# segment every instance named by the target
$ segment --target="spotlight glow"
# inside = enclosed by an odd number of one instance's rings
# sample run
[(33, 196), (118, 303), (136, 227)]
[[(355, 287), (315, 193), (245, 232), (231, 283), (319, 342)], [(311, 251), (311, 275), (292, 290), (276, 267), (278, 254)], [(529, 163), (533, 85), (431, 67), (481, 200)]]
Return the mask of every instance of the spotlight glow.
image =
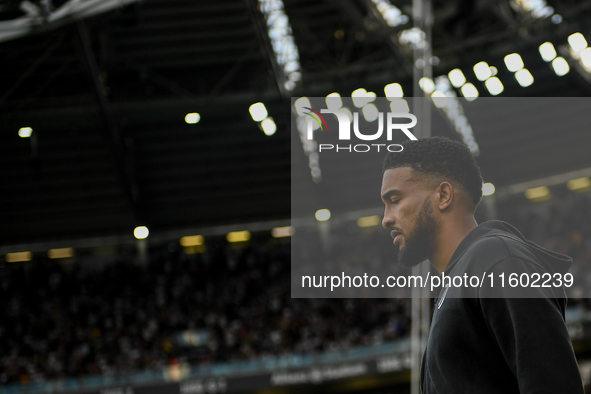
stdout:
[(358, 218), (356, 222), (358, 227), (364, 228), (369, 227), (377, 226), (381, 225), (382, 219), (379, 215), (372, 215), (374, 216), (370, 216), (362, 217)]
[(5, 258), (6, 262), (11, 263), (20, 262), (24, 262), (32, 260), (32, 254), (29, 250), (25, 252), (15, 252), (6, 254)]
[(586, 68), (591, 68), (591, 47), (588, 47), (586, 48), (580, 52), (580, 57), (581, 61)]
[(458, 68), (451, 70), (448, 74), (449, 79), (452, 84), (455, 88), (459, 88), (466, 83), (466, 79), (462, 71)]
[(522, 68), (515, 73), (515, 77), (520, 85), (523, 87), (527, 87), (534, 83), (534, 79), (532, 75), (528, 69)]
[(487, 89), (491, 95), (495, 96), (503, 92), (504, 91), (504, 87), (501, 81), (496, 77), (490, 77), (485, 81), (485, 85)]
[(327, 108), (331, 110), (339, 110), (343, 105), (342, 99), (339, 93), (335, 92), (334, 92), (332, 93), (331, 93), (326, 96), (326, 100)]
[(581, 52), (584, 49), (588, 46), (588, 44), (585, 38), (581, 33), (577, 32), (578, 33), (571, 34), (568, 38), (568, 42), (572, 49), (577, 53)]
[(461, 87), (461, 91), (466, 100), (470, 101), (474, 101), (479, 95), (479, 93), (476, 87), (471, 83), (466, 83)]
[(235, 231), (237, 232), (232, 232), (228, 233), (226, 237), (227, 241), (231, 243), (238, 242), (244, 242), (250, 240), (252, 234), (248, 231)]
[(71, 248), (66, 248), (50, 249), (48, 252), (48, 257), (51, 259), (69, 258), (74, 256), (74, 249), (70, 247)]
[(483, 81), (484, 81), (489, 78), (492, 74), (490, 68), (490, 67), (486, 62), (482, 61), (474, 65), (473, 70), (478, 80)]
[(583, 178), (572, 179), (574, 180), (569, 180), (567, 183), (567, 187), (568, 189), (573, 191), (582, 190), (586, 190), (590, 188), (591, 188), (591, 180), (587, 177), (581, 177)]
[(319, 209), (315, 214), (315, 218), (319, 221), (326, 221), (330, 219), (331, 215), (330, 211), (327, 209)]
[(371, 103), (366, 105), (362, 108), (362, 111), (364, 118), (367, 122), (372, 122), (378, 119), (379, 115), (379, 112), (377, 108), (374, 104)]
[(555, 73), (559, 76), (562, 76), (567, 74), (570, 70), (570, 68), (568, 62), (562, 57), (556, 57), (551, 63)]
[(395, 98), (401, 98), (404, 96), (402, 86), (398, 83), (393, 83), (386, 85), (384, 88), (385, 96), (390, 100), (394, 99)]
[(427, 77), (422, 77), (419, 81), (419, 85), (423, 91), (427, 94), (431, 94), (435, 89), (435, 85), (432, 79), (431, 79)]
[(352, 100), (355, 107), (360, 108), (364, 107), (368, 103), (375, 101), (377, 95), (373, 92), (369, 92), (362, 88), (358, 88), (351, 93)]
[(526, 190), (525, 193), (525, 197), (531, 200), (538, 201), (547, 199), (551, 197), (550, 191), (548, 187), (544, 186), (540, 186), (542, 187), (531, 188)]
[(265, 106), (262, 102), (252, 104), (249, 108), (249, 111), (254, 121), (259, 122), (265, 119), (268, 115), (268, 114), (267, 110)]
[(294, 103), (294, 107), (296, 111), (296, 113), (300, 116), (305, 116), (305, 114), (310, 111), (305, 107), (312, 107), (311, 103), (308, 97), (303, 96), (303, 97), (298, 98)]
[(30, 127), (23, 127), (19, 129), (18, 134), (21, 138), (28, 138), (32, 135), (33, 129)]
[(408, 103), (405, 99), (399, 98), (401, 99), (396, 99), (392, 100), (390, 104), (390, 108), (392, 113), (409, 113), (410, 111)]
[(437, 108), (443, 108), (446, 106), (447, 102), (447, 96), (443, 92), (439, 90), (435, 90), (431, 95), (432, 100), (434, 104)]
[(186, 247), (203, 245), (204, 243), (204, 237), (201, 235), (195, 235), (191, 236), (185, 236), (180, 239), (180, 242), (181, 246)]
[(199, 122), (200, 120), (200, 114), (198, 113), (188, 113), (185, 117), (185, 122), (188, 124), (195, 124)]
[(263, 130), (264, 133), (268, 136), (274, 135), (277, 129), (276, 125), (274, 121), (271, 117), (267, 117), (261, 122), (261, 126)]
[(482, 191), (484, 196), (489, 196), (495, 193), (495, 188), (493, 184), (491, 183), (484, 183), (482, 187)]
[(557, 55), (557, 53), (554, 46), (551, 42), (545, 42), (539, 46), (539, 51), (541, 56), (544, 61), (549, 62), (553, 60)]
[(293, 233), (293, 229), (290, 225), (285, 227), (277, 227), (273, 229), (272, 229), (271, 233), (274, 238), (290, 237)]
[(522, 59), (520, 55), (516, 53), (513, 53), (506, 56), (505, 55), (504, 61), (506, 66), (509, 71), (514, 72), (518, 71), (519, 70), (524, 67), (524, 64)]
[(134, 235), (136, 239), (144, 239), (148, 237), (149, 233), (149, 231), (147, 227), (145, 226), (139, 226), (134, 229)]

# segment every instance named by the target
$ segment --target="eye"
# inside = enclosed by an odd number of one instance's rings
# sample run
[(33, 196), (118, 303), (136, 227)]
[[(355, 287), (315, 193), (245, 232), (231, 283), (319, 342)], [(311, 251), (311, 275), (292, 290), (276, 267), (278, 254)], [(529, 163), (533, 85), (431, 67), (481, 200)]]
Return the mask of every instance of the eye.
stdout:
[(399, 199), (393, 199), (392, 201), (391, 199), (391, 204), (394, 205), (395, 205), (401, 200)]

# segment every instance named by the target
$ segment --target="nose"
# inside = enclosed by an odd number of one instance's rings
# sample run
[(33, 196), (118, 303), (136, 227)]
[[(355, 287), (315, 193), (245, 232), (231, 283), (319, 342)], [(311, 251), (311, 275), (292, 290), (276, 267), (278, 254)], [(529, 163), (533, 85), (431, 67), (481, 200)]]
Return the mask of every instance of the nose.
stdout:
[(388, 211), (387, 207), (386, 206), (384, 213), (384, 215), (382, 221), (382, 227), (386, 229), (388, 229), (394, 226), (395, 220), (392, 214)]

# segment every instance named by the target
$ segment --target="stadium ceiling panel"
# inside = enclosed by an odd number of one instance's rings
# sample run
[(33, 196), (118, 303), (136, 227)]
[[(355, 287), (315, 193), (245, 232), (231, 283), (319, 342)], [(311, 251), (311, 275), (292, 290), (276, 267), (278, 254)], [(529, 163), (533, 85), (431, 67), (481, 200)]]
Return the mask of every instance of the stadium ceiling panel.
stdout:
[[(255, 0), (226, 0), (206, 3), (188, 0), (148, 0), (137, 2), (104, 2), (118, 7), (76, 21), (70, 16), (57, 28), (30, 31), (24, 36), (0, 42), (0, 177), (7, 188), (0, 198), (3, 244), (129, 232), (137, 224), (149, 224), (151, 231), (287, 218), (290, 213), (290, 109), (277, 84), (267, 49), (256, 26), (262, 16), (250, 10)], [(560, 78), (540, 56), (538, 46), (549, 40), (560, 50), (574, 31), (590, 37), (591, 1), (565, 1), (549, 3), (562, 21), (535, 18), (504, 1), (433, 1), (434, 19), (433, 39), (434, 77), (458, 68), (477, 86), (482, 97), (490, 96), (471, 70), (481, 60), (497, 68), (505, 89), (501, 96), (589, 96), (591, 84), (575, 69)], [(284, 0), (284, 6), (299, 52), (302, 80), (292, 95), (322, 96), (335, 91), (346, 97), (359, 86), (380, 93), (386, 83), (399, 82), (406, 92), (411, 92), (412, 74), (404, 49), (391, 39), (412, 25), (389, 26), (380, 19), (372, 0)], [(505, 55), (518, 52), (536, 82), (523, 89), (503, 64)], [(277, 125), (277, 132), (268, 138), (251, 119), (248, 109), (254, 102), (263, 102)], [(27, 17), (25, 1), (0, 1), (0, 27)], [(561, 171), (560, 162), (569, 163), (565, 171), (573, 170), (567, 152), (556, 154), (554, 170)], [(52, 1), (54, 11), (90, 3)], [(482, 153), (499, 140), (477, 136)], [(402, 14), (411, 15), (411, 1), (395, 2)], [(18, 129), (31, 126), (34, 138), (19, 138)], [(199, 112), (199, 123), (186, 124), (185, 114)], [(514, 130), (500, 128), (498, 138), (509, 137)], [(496, 163), (486, 161), (494, 179)], [(523, 138), (534, 137), (534, 130), (524, 130)], [(502, 160), (512, 160), (510, 149)], [(533, 167), (531, 176), (540, 178)]]

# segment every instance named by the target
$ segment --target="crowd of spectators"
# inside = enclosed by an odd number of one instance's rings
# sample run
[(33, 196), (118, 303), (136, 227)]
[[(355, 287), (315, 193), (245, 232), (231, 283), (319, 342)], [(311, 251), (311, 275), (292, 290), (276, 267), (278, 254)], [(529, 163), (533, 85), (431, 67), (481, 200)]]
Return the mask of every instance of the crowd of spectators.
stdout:
[[(406, 334), (409, 328), (408, 300), (316, 299), (291, 299), (290, 294), (290, 238), (277, 240), (266, 236), (254, 239), (247, 245), (231, 246), (221, 239), (212, 240), (205, 253), (187, 254), (174, 243), (151, 249), (146, 263), (138, 262), (134, 252), (122, 250), (112, 262), (102, 264), (78, 262), (35, 261), (22, 264), (10, 264), (0, 272), (0, 378), (0, 383), (37, 382), (92, 374), (113, 375), (140, 369), (160, 369), (173, 362), (200, 363), (233, 361), (285, 354), (308, 354), (391, 341)], [(206, 333), (206, 344), (191, 351), (175, 342), (177, 334), (189, 330)]]
[(570, 305), (580, 305), (591, 309), (591, 263), (591, 193), (570, 193), (560, 194), (549, 200), (535, 203), (517, 203), (513, 201), (509, 201), (499, 206), (498, 218), (514, 225), (529, 239), (536, 243), (549, 249), (572, 257), (573, 261), (570, 271), (575, 279), (573, 287), (567, 290)]
[[(178, 244), (156, 245), (149, 250), (148, 259), (142, 262), (133, 249), (122, 248), (117, 254), (99, 263), (86, 261), (82, 255), (69, 262), (39, 258), (29, 263), (8, 264), (0, 273), (0, 383), (37, 382), (88, 375), (115, 375), (143, 369), (160, 370), (175, 361), (192, 364), (227, 362), (290, 354), (312, 354), (392, 341), (408, 335), (410, 327), (410, 301), (406, 299), (321, 299), (290, 298), (290, 238), (275, 239), (265, 234), (256, 234), (252, 240), (242, 245), (231, 245), (221, 238), (208, 239), (206, 251), (188, 255)], [(588, 194), (572, 194), (563, 199), (536, 204), (508, 204), (499, 206), (499, 218), (512, 223), (530, 239), (553, 250), (570, 255), (575, 259), (574, 273), (591, 260), (591, 205)], [(395, 260), (392, 255), (380, 248), (376, 253), (359, 251), (350, 245), (361, 237), (381, 244), (381, 229), (360, 230), (352, 225), (334, 229), (333, 246), (359, 258)], [(202, 332), (204, 340), (199, 345), (188, 348), (175, 340), (181, 332)], [(584, 304), (590, 295), (583, 287), (573, 300)]]

